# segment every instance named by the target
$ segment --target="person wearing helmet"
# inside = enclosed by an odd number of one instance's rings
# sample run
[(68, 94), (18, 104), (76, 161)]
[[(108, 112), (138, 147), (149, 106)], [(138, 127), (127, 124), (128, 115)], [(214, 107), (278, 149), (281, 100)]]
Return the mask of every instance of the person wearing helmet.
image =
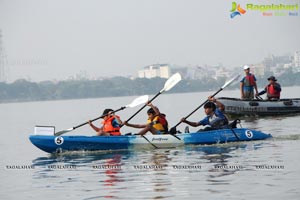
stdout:
[(240, 80), (240, 85), (241, 99), (253, 99), (254, 97), (254, 88), (255, 90), (255, 96), (259, 95), (258, 94), (258, 91), (256, 81), (256, 76), (255, 78), (254, 74), (250, 73), (250, 67), (247, 65), (246, 64), (243, 68), (245, 73), (245, 75), (241, 81)]
[(269, 82), (269, 84), (260, 92), (259, 92), (257, 96), (262, 95), (266, 93), (267, 93), (267, 99), (270, 100), (278, 100), (280, 99), (281, 87), (279, 83), (277, 83), (277, 79), (273, 76), (271, 76), (267, 79)]
[(148, 131), (152, 133), (153, 134), (167, 134), (168, 131), (167, 128), (168, 123), (165, 117), (165, 114), (160, 113), (159, 109), (151, 103), (147, 103), (147, 104), (150, 108), (147, 111), (148, 119), (146, 124), (131, 124), (126, 121), (125, 120), (124, 125), (135, 128), (142, 128), (142, 130), (136, 135), (143, 135), (147, 133)]
[(206, 130), (219, 129), (228, 124), (228, 120), (224, 114), (223, 113), (224, 109), (225, 111), (225, 107), (223, 104), (213, 97), (209, 96), (208, 99), (209, 100), (204, 106), (204, 111), (207, 116), (203, 119), (201, 121), (195, 122), (188, 121), (186, 118), (182, 118), (181, 121), (182, 122), (194, 127), (197, 127), (201, 125), (204, 126), (206, 126), (204, 130)]
[(100, 136), (119, 136), (121, 135), (120, 130), (120, 125), (122, 124), (122, 120), (121, 122), (120, 117), (114, 114), (112, 109), (105, 109), (103, 112), (101, 119), (102, 118), (103, 120), (102, 125), (103, 123), (102, 127), (96, 127), (89, 119), (89, 125), (98, 133), (95, 135)]

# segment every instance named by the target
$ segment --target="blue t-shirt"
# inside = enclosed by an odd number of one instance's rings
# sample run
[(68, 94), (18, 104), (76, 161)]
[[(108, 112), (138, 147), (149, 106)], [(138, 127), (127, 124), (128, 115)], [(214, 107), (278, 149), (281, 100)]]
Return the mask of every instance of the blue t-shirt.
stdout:
[(204, 126), (207, 125), (212, 125), (213, 123), (214, 122), (221, 119), (226, 119), (226, 118), (222, 111), (220, 111), (217, 107), (216, 110), (213, 112), (216, 113), (212, 116), (209, 116), (209, 115), (205, 117), (205, 118), (198, 122), (200, 123), (200, 124)]
[[(252, 92), (254, 90), (254, 86), (247, 86), (244, 84), (243, 87), (243, 91), (248, 92)], [(246, 83), (245, 82), (246, 76), (244, 77), (243, 78), (240, 82), (242, 83)], [(256, 81), (256, 77), (252, 74), (251, 73), (249, 74), (253, 75), (254, 81)]]
[(116, 118), (112, 121), (112, 126), (116, 128), (116, 127), (120, 127), (120, 126)]

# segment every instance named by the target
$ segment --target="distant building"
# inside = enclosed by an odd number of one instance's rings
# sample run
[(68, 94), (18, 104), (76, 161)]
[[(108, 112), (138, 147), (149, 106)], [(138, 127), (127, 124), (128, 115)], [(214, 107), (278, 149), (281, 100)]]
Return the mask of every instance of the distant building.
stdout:
[(296, 51), (294, 54), (294, 59), (293, 60), (295, 68), (296, 67), (300, 67), (300, 51)]
[(185, 78), (183, 79), (192, 80), (198, 80), (203, 79), (209, 77), (213, 78), (216, 76), (216, 72), (214, 68), (210, 66), (205, 65), (201, 66), (199, 65), (195, 65), (197, 66), (190, 66), (186, 67), (176, 68), (176, 72), (177, 71)]
[(164, 78), (169, 78), (170, 76), (170, 67), (166, 64), (152, 64), (154, 65), (145, 66), (143, 70), (139, 70), (138, 73), (138, 77), (141, 78), (149, 78), (149, 79), (157, 77)]
[(266, 69), (266, 66), (263, 64), (256, 64), (251, 67), (251, 71), (256, 75), (254, 76), (258, 76), (263, 77), (265, 73)]
[(220, 78), (227, 77), (225, 78), (229, 77), (231, 72), (227, 69), (223, 68), (225, 67), (221, 67), (217, 69), (216, 72), (215, 78), (217, 79)]

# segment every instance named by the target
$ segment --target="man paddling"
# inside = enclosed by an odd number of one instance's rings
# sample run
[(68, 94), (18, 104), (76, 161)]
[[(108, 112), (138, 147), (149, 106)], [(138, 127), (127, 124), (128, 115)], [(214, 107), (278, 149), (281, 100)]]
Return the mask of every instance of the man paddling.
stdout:
[(102, 121), (103, 126), (99, 128), (100, 127), (96, 127), (89, 119), (89, 125), (98, 133), (95, 135), (100, 136), (117, 136), (121, 135), (120, 130), (120, 125), (122, 124), (122, 120), (121, 122), (120, 117), (112, 113), (114, 111), (111, 109), (105, 109), (102, 114), (103, 122)]
[(197, 127), (201, 125), (204, 126), (208, 126), (206, 127), (205, 127), (204, 131), (206, 130), (219, 129), (228, 124), (228, 121), (226, 117), (223, 113), (224, 109), (225, 111), (225, 107), (223, 104), (213, 97), (209, 96), (208, 99), (209, 100), (204, 106), (204, 111), (207, 116), (205, 118), (198, 122), (193, 122), (189, 121), (185, 118), (182, 118), (181, 121), (182, 122), (194, 127)]
[(270, 100), (279, 100), (280, 98), (281, 87), (279, 83), (277, 83), (277, 79), (273, 76), (271, 76), (267, 79), (269, 82), (269, 84), (260, 92), (259, 92), (257, 96), (262, 95), (266, 93), (267, 93), (267, 99)]

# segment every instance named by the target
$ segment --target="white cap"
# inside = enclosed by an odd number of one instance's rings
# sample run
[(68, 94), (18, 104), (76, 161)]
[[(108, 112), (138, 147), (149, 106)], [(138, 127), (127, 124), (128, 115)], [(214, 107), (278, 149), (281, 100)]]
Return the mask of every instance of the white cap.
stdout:
[(244, 68), (244, 70), (250, 69), (251, 68), (247, 65), (246, 65), (242, 68)]

